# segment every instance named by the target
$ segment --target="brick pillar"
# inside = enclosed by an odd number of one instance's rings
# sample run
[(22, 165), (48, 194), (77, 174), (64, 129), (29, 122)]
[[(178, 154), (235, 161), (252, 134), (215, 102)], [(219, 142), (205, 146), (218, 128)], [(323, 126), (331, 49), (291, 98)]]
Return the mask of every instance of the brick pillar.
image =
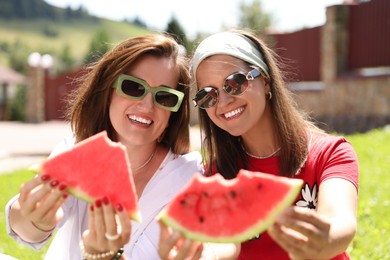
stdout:
[(326, 8), (326, 22), (323, 27), (321, 39), (321, 77), (326, 89), (323, 94), (325, 100), (332, 101), (323, 108), (325, 117), (324, 119), (328, 125), (334, 125), (335, 116), (340, 112), (339, 105), (340, 107), (339, 100), (340, 92), (337, 88), (336, 80), (339, 75), (347, 70), (348, 46), (348, 29), (349, 5), (336, 5)]
[(28, 63), (29, 67), (28, 69), (27, 92), (27, 114), (26, 112), (28, 122), (38, 123), (42, 122), (46, 120), (45, 107), (45, 75), (53, 64), (53, 57), (47, 54), (43, 55), (36, 52), (31, 54), (28, 58)]
[(28, 122), (35, 123), (39, 123), (45, 121), (45, 112), (44, 114), (45, 109), (44, 82), (44, 69), (40, 66), (29, 66), (28, 70), (27, 95), (27, 105), (26, 118)]
[(348, 32), (349, 10), (349, 5), (335, 5), (327, 8), (326, 13), (326, 21), (322, 31), (322, 57), (321, 72), (322, 78), (326, 83), (331, 82), (340, 74), (347, 70), (348, 48)]
[(26, 110), (27, 121), (33, 123), (39, 123), (45, 121), (45, 88), (44, 83), (45, 85), (45, 69), (42, 62), (42, 57), (40, 53), (34, 52), (28, 57), (28, 61), (27, 95), (27, 106), (26, 104), (27, 112)]

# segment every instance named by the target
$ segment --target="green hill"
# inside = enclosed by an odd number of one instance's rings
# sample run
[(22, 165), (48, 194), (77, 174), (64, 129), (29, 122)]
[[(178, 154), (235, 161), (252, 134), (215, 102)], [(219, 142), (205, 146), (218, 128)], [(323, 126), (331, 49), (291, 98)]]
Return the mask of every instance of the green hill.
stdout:
[(19, 41), (36, 50), (42, 52), (56, 52), (61, 51), (64, 46), (69, 45), (72, 51), (72, 54), (77, 56), (85, 54), (90, 44), (93, 35), (99, 30), (103, 30), (107, 32), (114, 43), (133, 36), (151, 32), (151, 31), (131, 24), (103, 19), (98, 19), (96, 22), (92, 21), (77, 20), (68, 22), (60, 21), (36, 20), (0, 20), (0, 42), (3, 43), (13, 44)]
[(61, 8), (50, 5), (43, 0), (0, 0), (0, 46), (2, 51), (6, 53), (16, 44), (19, 49), (20, 47), (44, 53), (54, 54), (63, 51), (64, 46), (68, 46), (74, 56), (78, 57), (86, 54), (93, 36), (98, 30), (106, 32), (111, 42), (109, 43), (116, 43), (128, 37), (146, 33), (151, 31), (130, 23), (113, 21), (96, 17), (89, 14), (88, 11), (81, 6), (77, 9), (73, 9), (69, 7)]
[[(77, 19), (69, 21), (52, 21), (45, 19), (0, 19), (0, 64), (15, 67), (15, 64), (9, 64), (15, 62), (15, 59), (27, 58), (30, 53), (36, 51), (42, 54), (51, 54), (55, 56), (62, 56), (66, 50), (71, 58), (76, 61), (82, 60), (85, 56), (90, 48), (91, 40), (98, 31), (105, 31), (109, 37), (109, 44), (115, 44), (129, 37), (153, 32), (152, 31), (129, 23), (97, 18), (93, 20), (81, 19)], [(17, 65), (15, 69), (19, 70)]]
[[(69, 6), (64, 8), (55, 7), (42, 0), (0, 0), (0, 65), (10, 67), (19, 72), (25, 72), (27, 58), (33, 52), (38, 52), (42, 54), (51, 54), (56, 60), (56, 65), (54, 69), (58, 72), (65, 71), (96, 60), (97, 55), (104, 53), (119, 42), (130, 37), (155, 32), (147, 27), (138, 17), (131, 22), (125, 21), (121, 22), (100, 18), (89, 14), (87, 10), (82, 6), (77, 9), (73, 9)], [(175, 18), (168, 23), (166, 31), (176, 36), (177, 41), (183, 44), (189, 51), (193, 45), (186, 39), (184, 31)]]

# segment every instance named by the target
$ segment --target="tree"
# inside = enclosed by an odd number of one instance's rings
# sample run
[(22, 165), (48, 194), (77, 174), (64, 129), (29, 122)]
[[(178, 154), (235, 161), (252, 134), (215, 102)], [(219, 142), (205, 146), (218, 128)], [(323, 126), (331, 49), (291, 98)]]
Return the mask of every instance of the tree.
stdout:
[(63, 64), (63, 70), (66, 71), (70, 69), (71, 69), (75, 62), (75, 61), (71, 54), (71, 48), (69, 44), (66, 44), (63, 48), (61, 53), (59, 57)]
[(172, 16), (172, 17), (170, 21), (167, 26), (166, 32), (170, 34), (175, 38), (178, 43), (182, 45), (188, 50), (189, 44), (185, 34), (184, 30), (179, 23), (175, 16)]
[(110, 41), (110, 37), (108, 33), (103, 29), (101, 29), (96, 32), (92, 38), (89, 50), (86, 56), (84, 61), (86, 64), (91, 63), (96, 61), (107, 52), (110, 48), (108, 44)]
[(135, 25), (145, 28), (147, 28), (147, 27), (146, 23), (139, 17), (137, 16), (133, 19), (132, 23)]
[(268, 27), (269, 27), (272, 21), (272, 17), (271, 14), (265, 12), (260, 1), (261, 0), (253, 0), (254, 1), (250, 4), (245, 4), (244, 0), (241, 2), (240, 7), (241, 14), (240, 15), (239, 22), (239, 26), (242, 28), (247, 28), (252, 30), (256, 33), (259, 33), (263, 31)]

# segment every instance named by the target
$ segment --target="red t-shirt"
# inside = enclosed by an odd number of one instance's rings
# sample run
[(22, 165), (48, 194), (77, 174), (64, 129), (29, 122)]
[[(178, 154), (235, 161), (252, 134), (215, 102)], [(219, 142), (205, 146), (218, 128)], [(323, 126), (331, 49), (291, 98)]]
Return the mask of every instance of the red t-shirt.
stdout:
[[(342, 178), (347, 180), (354, 184), (358, 189), (358, 163), (356, 154), (350, 144), (343, 137), (339, 137), (327, 135), (321, 135), (313, 133), (308, 156), (305, 166), (301, 170), (299, 174), (293, 177), (303, 179), (304, 182), (303, 187), (294, 204), (294, 205), (316, 209), (319, 187), (324, 180), (331, 178)], [(289, 259), (288, 254), (274, 242), (266, 231), (257, 237), (241, 244), (241, 251), (238, 260), (255, 260), (259, 259), (274, 260), (278, 260)], [(279, 157), (273, 157), (265, 159), (258, 159), (250, 157), (249, 159), (248, 170), (259, 171), (275, 175), (279, 175)], [(335, 260), (350, 259), (347, 253), (345, 252), (331, 259)]]

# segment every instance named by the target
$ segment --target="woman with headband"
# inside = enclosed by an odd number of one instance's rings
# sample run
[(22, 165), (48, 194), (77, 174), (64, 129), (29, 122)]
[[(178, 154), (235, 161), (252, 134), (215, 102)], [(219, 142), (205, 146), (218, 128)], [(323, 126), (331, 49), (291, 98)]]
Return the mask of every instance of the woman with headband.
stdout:
[(267, 231), (241, 244), (238, 259), (349, 259), (346, 250), (356, 231), (356, 217), (358, 194), (358, 164), (357, 157), (351, 145), (342, 137), (329, 135), (320, 130), (297, 109), (283, 79), (282, 71), (278, 67), (277, 57), (265, 43), (250, 33), (243, 31), (230, 31), (212, 35), (201, 42), (193, 55), (192, 64), (193, 82), (197, 92), (193, 100), (194, 104), (199, 108), (200, 122), (203, 143), (202, 152), (205, 160), (205, 175), (213, 175), (216, 171), (228, 179), (234, 178), (241, 168), (276, 175), (302, 179), (304, 183), (300, 194), (291, 207), (284, 211)]

